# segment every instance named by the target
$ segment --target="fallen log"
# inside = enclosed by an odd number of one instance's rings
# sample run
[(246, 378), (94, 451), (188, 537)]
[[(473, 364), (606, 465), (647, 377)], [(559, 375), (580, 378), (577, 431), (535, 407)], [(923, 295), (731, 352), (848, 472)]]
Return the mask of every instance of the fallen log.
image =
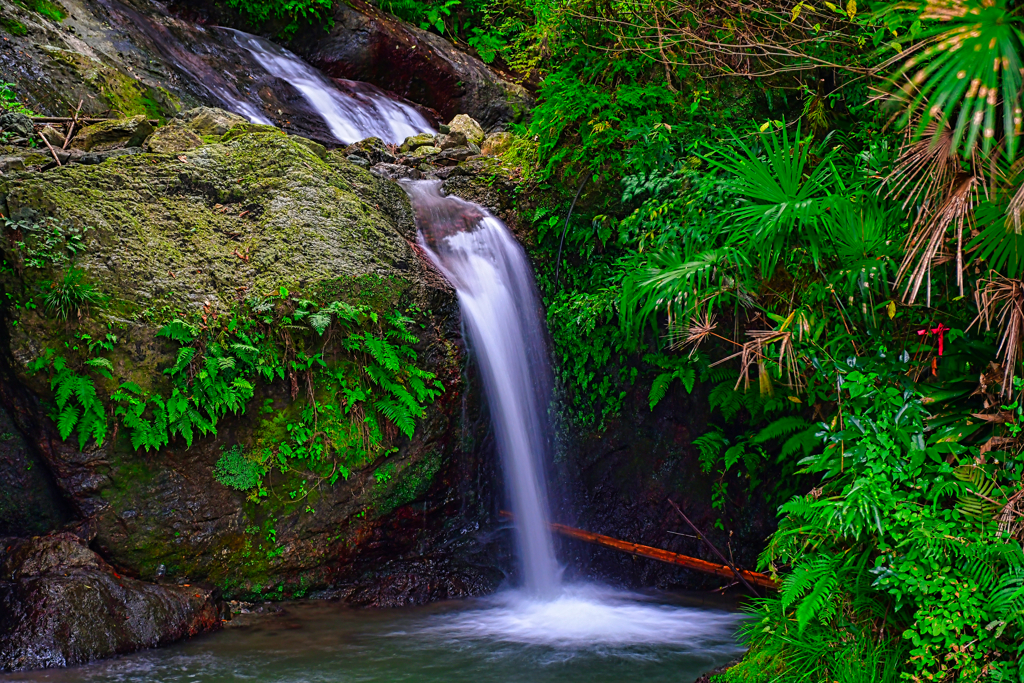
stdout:
[[(41, 124), (54, 123), (68, 123), (73, 121), (74, 117), (31, 116), (30, 116), (29, 118), (35, 123)], [(78, 123), (87, 124), (102, 123), (100, 122), (119, 120), (116, 118), (108, 118), (77, 118)], [(149, 123), (155, 126), (159, 124), (159, 119), (148, 119)]]
[[(660, 561), (728, 579), (735, 579), (734, 570), (728, 566), (715, 564), (696, 558), (640, 544), (633, 543), (551, 522), (550, 528), (555, 532), (568, 537), (635, 555)], [(778, 589), (778, 582), (765, 574), (743, 570), (736, 570), (745, 580), (753, 584), (772, 589)], [(501, 511), (501, 515), (511, 519), (513, 515), (506, 511)]]

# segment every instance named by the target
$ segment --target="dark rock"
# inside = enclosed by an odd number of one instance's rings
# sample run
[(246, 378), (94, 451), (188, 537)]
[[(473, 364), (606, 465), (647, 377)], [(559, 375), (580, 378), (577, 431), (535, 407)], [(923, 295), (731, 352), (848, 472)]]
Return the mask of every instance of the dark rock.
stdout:
[(78, 664), (176, 641), (220, 626), (222, 609), (209, 590), (193, 586), (164, 586), (149, 584), (118, 574), (77, 536), (66, 532), (6, 545), (0, 556), (0, 670), (22, 670)]
[(5, 132), (13, 134), (19, 137), (28, 138), (34, 136), (34, 126), (32, 120), (25, 114), (14, 112), (7, 112), (0, 116), (0, 128)]
[(44, 534), (56, 529), (70, 520), (71, 514), (45, 465), (16, 428), (7, 411), (0, 408), (0, 537), (11, 536), (27, 536)]
[(694, 683), (712, 683), (716, 677), (720, 676), (734, 666), (736, 666), (742, 660), (736, 659), (722, 666), (712, 670), (702, 675), (696, 679)]
[(442, 150), (445, 150), (457, 147), (464, 147), (468, 145), (468, 141), (464, 133), (456, 131), (449, 134), (445, 134), (439, 135), (434, 145), (438, 147)]
[(350, 154), (345, 158), (350, 162), (358, 166), (369, 169), (370, 165), (370, 161), (364, 157), (352, 154)]
[(321, 24), (298, 30), (288, 47), (332, 77), (368, 82), (437, 111), (444, 121), (458, 114), (468, 114), (488, 128), (501, 121), (518, 120), (529, 110), (531, 99), (526, 90), (492, 69), (478, 59), (459, 50), (441, 36), (411, 26), (361, 0), (334, 3), (333, 26), (326, 33)]
[(420, 179), (421, 175), (419, 171), (402, 164), (388, 163), (378, 163), (371, 167), (370, 171), (380, 176), (391, 180), (408, 179)]
[(384, 142), (379, 138), (371, 137), (348, 146), (344, 150), (347, 155), (354, 155), (362, 157), (368, 160), (373, 164), (382, 163), (392, 163), (396, 160), (395, 156)]

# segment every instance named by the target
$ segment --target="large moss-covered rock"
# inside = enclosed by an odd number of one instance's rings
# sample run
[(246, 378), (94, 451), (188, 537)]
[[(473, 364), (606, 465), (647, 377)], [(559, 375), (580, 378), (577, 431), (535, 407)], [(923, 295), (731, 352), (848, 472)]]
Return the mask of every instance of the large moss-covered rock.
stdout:
[[(477, 537), (493, 510), (488, 440), (471, 384), (467, 385), (457, 306), (451, 287), (417, 254), (411, 209), (402, 188), (348, 162), (342, 150), (319, 156), (297, 139), (271, 127), (237, 123), (217, 142), (176, 155), (141, 154), (115, 158), (95, 166), (79, 165), (0, 178), (0, 211), (30, 223), (51, 216), (65, 226), (89, 227), (75, 264), (83, 280), (106, 298), (62, 322), (43, 306), (41, 294), (59, 271), (31, 268), (13, 241), (3, 241), (4, 258), (15, 267), (0, 274), (0, 283), (16, 304), (5, 309), (10, 348), (0, 352), (0, 399), (45, 463), (73, 510), (95, 526), (95, 545), (106, 559), (145, 580), (170, 579), (213, 582), (229, 596), (286, 597), (324, 589), (355, 604), (393, 605), (490, 591), (501, 577), (493, 546)], [(155, 332), (178, 315), (205, 321), (234, 310), (240, 300), (282, 292), (330, 292), (332, 296), (385, 314), (396, 310), (423, 310), (417, 361), (439, 377), (446, 390), (417, 423), (413, 438), (396, 438), (394, 453), (372, 462), (354, 464), (348, 478), (322, 482), (294, 503), (279, 487), (303, 484), (280, 476), (270, 481), (277, 495), (262, 502), (217, 482), (212, 470), (231, 446), (255, 447), (277, 425), (273, 416), (289, 414), (296, 393), (287, 381), (262, 382), (245, 410), (218, 422), (216, 434), (187, 445), (180, 439), (150, 453), (134, 448), (125, 430), (109, 435), (103, 445), (61, 439), (45, 408), (52, 396), (46, 372), (32, 373), (28, 367), (48, 349), (66, 350), (114, 333), (118, 341), (109, 353), (111, 379), (95, 379), (101, 397), (129, 380), (146, 392), (162, 387), (178, 347)]]

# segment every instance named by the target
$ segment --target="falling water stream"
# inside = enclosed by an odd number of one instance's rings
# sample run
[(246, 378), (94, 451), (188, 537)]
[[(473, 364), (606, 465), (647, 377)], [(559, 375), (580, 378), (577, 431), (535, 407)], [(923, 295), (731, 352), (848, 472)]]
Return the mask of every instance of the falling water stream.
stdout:
[(526, 254), (502, 222), (481, 207), (458, 198), (441, 196), (440, 181), (403, 182), (411, 199), (421, 240), (429, 256), (457, 290), (460, 308), (482, 376), (505, 473), (509, 498), (515, 519), (526, 591), (543, 598), (555, 598), (558, 593), (558, 568), (550, 535), (544, 466), (549, 460), (550, 425), (547, 416), (551, 383), (540, 303)]

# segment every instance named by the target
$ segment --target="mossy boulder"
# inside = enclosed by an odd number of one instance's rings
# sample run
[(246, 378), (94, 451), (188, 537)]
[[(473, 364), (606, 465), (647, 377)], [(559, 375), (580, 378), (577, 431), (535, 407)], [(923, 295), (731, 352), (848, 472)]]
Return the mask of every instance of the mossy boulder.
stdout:
[(198, 107), (177, 114), (175, 120), (186, 124), (200, 136), (222, 136), (234, 125), (248, 123), (247, 119), (237, 114), (222, 109), (211, 107)]
[(70, 146), (88, 152), (92, 151), (99, 152), (125, 147), (136, 147), (141, 145), (154, 130), (144, 114), (127, 118), (101, 122), (85, 127), (74, 136)]
[(426, 145), (415, 148), (410, 155), (417, 158), (430, 156), (441, 153), (442, 149), (431, 145)]
[(193, 149), (202, 145), (203, 141), (201, 137), (184, 125), (173, 122), (159, 128), (145, 140), (144, 146), (149, 152), (164, 154), (178, 154)]
[(478, 145), (483, 141), (485, 136), (482, 128), (476, 120), (465, 114), (459, 114), (452, 119), (447, 125), (451, 132), (448, 134), (459, 133), (463, 134), (468, 142)]
[(492, 156), (500, 156), (510, 148), (514, 139), (512, 134), (507, 132), (499, 132), (488, 135), (480, 145), (481, 154)]
[[(475, 529), (485, 527), (494, 504), (489, 472), (493, 462), (480, 417), (472, 387), (464, 382), (465, 358), (454, 291), (415, 250), (416, 235), (408, 198), (399, 186), (348, 162), (342, 149), (319, 156), (302, 141), (268, 125), (234, 124), (219, 141), (175, 155), (143, 153), (110, 159), (96, 166), (73, 165), (42, 173), (25, 172), (0, 178), (0, 212), (31, 223), (52, 219), (68, 229), (86, 230), (73, 266), (100, 297), (62, 321), (42, 301), (47, 286), (70, 272), (72, 263), (34, 268), (13, 239), (0, 242), (8, 267), (0, 275), (9, 348), (0, 357), (0, 400), (40, 456), (72, 511), (95, 528), (94, 546), (107, 560), (144, 580), (204, 581), (218, 585), (228, 597), (293, 597), (324, 589), (352, 603), (390, 605), (475, 594), (491, 590), (502, 577), (492, 541), (478, 542)], [(97, 394), (106, 399), (126, 381), (145, 392), (162, 391), (179, 346), (156, 333), (171, 319), (228, 320), (243, 299), (278, 296), (281, 290), (308, 296), (327, 291), (337, 300), (370, 307), (381, 318), (394, 311), (419, 311), (417, 362), (436, 375), (446, 389), (417, 422), (413, 437), (396, 436), (394, 453), (353, 465), (347, 479), (321, 483), (295, 502), (279, 489), (304, 483), (279, 474), (270, 484), (282, 495), (262, 501), (218, 482), (212, 472), (227, 448), (256, 448), (296, 412), (296, 386), (285, 380), (260, 381), (246, 407), (219, 420), (215, 433), (186, 444), (181, 438), (148, 453), (135, 447), (124, 428), (101, 443), (61, 438), (46, 406), (54, 400), (47, 371), (32, 372), (29, 367), (49, 349), (88, 358), (90, 345), (110, 334), (118, 338), (110, 351), (95, 351), (109, 361), (109, 379), (93, 373)]]
[(406, 138), (399, 150), (401, 153), (406, 154), (420, 147), (433, 145), (435, 138), (434, 134), (424, 133)]

